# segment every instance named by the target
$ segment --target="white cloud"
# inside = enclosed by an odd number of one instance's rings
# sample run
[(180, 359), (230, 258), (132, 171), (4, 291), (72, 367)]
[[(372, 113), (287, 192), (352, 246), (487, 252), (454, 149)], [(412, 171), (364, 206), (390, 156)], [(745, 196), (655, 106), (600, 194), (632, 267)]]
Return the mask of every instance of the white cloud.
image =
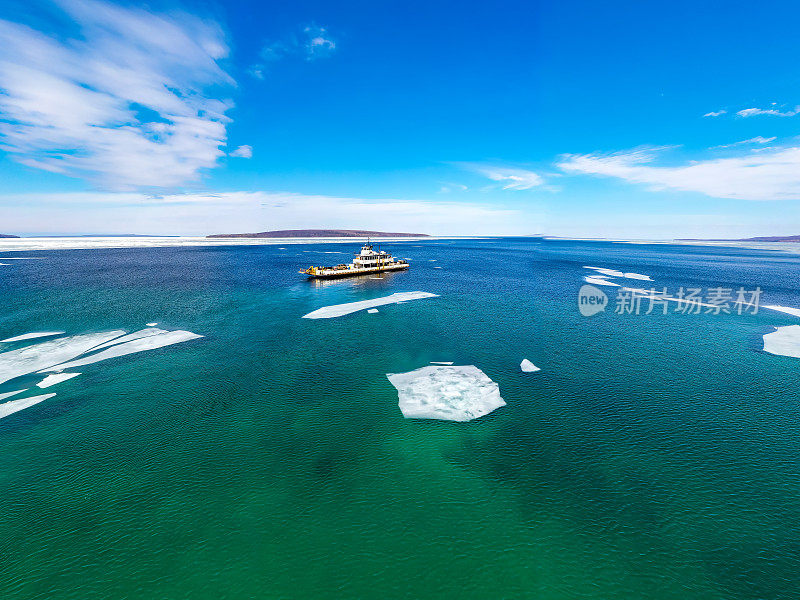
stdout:
[(639, 149), (613, 154), (565, 155), (557, 165), (566, 172), (587, 174), (618, 178), (632, 183), (645, 184), (656, 190), (675, 190), (701, 193), (712, 197), (751, 200), (769, 200), (800, 199), (800, 146), (777, 149), (765, 149), (761, 152), (750, 152), (743, 156), (695, 161), (675, 166), (657, 166), (653, 165), (661, 148)]
[(248, 158), (252, 158), (253, 155), (252, 146), (248, 145), (243, 145), (236, 148), (236, 149), (229, 153), (229, 156), (233, 157)]
[(0, 20), (0, 147), (18, 161), (32, 167), (84, 178), (107, 188), (173, 187), (198, 178), (202, 169), (215, 167), (226, 140), (227, 111), (233, 104), (206, 93), (235, 83), (218, 64), (229, 52), (219, 25), (187, 14), (158, 15), (143, 9), (121, 7), (99, 0), (55, 0), (71, 21), (72, 38), (57, 38), (16, 23)]
[(776, 109), (769, 109), (749, 108), (738, 111), (736, 114), (741, 117), (749, 117), (762, 115), (766, 115), (786, 117), (791, 117), (800, 113), (800, 107), (796, 107), (792, 110), (783, 111)]
[(460, 192), (466, 191), (469, 189), (466, 185), (458, 183), (448, 182), (443, 182), (439, 190), (439, 193), (450, 193), (455, 191)]
[(299, 33), (292, 34), (283, 39), (269, 43), (263, 46), (259, 54), (260, 61), (250, 67), (249, 72), (252, 76), (258, 79), (264, 79), (266, 71), (270, 63), (293, 57), (301, 57), (307, 61), (311, 61), (329, 56), (336, 50), (336, 43), (325, 28), (314, 25), (305, 26)]
[(328, 55), (335, 50), (336, 46), (335, 42), (329, 35), (325, 28), (314, 26), (309, 26), (304, 28), (304, 32), (307, 37), (305, 44), (306, 59), (311, 60)]
[(775, 140), (776, 138), (775, 136), (767, 138), (762, 136), (758, 136), (729, 144), (720, 145), (711, 147), (714, 149), (721, 149), (751, 144), (758, 144), (762, 145), (767, 144)]
[(725, 110), (718, 110), (720, 111), (715, 111), (709, 112), (703, 115), (703, 117), (718, 117), (723, 115), (727, 113), (727, 111)]
[(459, 202), (385, 199), (366, 199), (299, 194), (283, 192), (240, 192), (175, 194), (156, 196), (135, 192), (116, 193), (82, 192), (58, 194), (21, 194), (0, 196), (0, 204), (3, 208), (3, 225), (9, 232), (23, 234), (122, 233), (199, 235), (300, 228), (331, 228), (406, 231), (423, 233), (472, 235), (501, 234), (517, 235), (534, 233), (542, 228), (538, 215), (504, 208)]
[(541, 176), (534, 172), (529, 170), (513, 167), (494, 166), (468, 163), (463, 166), (484, 176), (493, 181), (500, 182), (503, 190), (528, 190), (540, 186), (544, 184), (544, 180)]

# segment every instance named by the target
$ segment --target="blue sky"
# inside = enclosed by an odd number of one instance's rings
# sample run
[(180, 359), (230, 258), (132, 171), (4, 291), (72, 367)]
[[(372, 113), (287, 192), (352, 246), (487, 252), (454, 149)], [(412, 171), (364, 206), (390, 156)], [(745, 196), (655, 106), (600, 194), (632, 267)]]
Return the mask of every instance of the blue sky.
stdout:
[(631, 238), (722, 237), (800, 233), (800, 99), (795, 26), (800, 10), (794, 3), (599, 2), (246, 2), (120, 3), (96, 0), (0, 1), (0, 232), (23, 234), (115, 233), (200, 234), (291, 228), (333, 227), (417, 231), (435, 234), (537, 234)]

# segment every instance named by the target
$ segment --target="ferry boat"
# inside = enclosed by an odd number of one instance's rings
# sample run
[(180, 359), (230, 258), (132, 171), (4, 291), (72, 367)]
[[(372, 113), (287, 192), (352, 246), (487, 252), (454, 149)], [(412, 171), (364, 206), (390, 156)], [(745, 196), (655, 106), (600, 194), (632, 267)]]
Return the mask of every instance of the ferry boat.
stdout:
[(408, 269), (410, 265), (407, 261), (395, 258), (385, 251), (375, 251), (368, 241), (361, 249), (350, 264), (341, 264), (330, 267), (318, 266), (312, 266), (305, 270), (299, 271), (299, 273), (307, 275), (311, 278), (336, 278), (388, 271), (396, 271)]

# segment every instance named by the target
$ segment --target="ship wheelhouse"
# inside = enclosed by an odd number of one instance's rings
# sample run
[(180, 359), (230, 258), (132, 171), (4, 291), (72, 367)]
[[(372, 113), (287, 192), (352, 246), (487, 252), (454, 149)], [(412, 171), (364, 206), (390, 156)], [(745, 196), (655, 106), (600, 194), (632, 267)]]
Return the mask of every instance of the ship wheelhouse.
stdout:
[(406, 260), (396, 259), (390, 253), (380, 250), (376, 251), (368, 241), (349, 265), (342, 264), (331, 267), (312, 267), (300, 272), (315, 278), (328, 277), (337, 277), (387, 271), (394, 271), (407, 269), (409, 265)]

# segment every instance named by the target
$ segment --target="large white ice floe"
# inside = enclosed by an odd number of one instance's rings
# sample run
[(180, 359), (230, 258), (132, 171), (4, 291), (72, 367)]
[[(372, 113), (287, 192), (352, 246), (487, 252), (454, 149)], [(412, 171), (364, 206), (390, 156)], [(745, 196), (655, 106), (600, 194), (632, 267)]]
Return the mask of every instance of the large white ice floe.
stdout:
[(800, 317), (800, 308), (787, 307), (779, 305), (763, 305), (762, 308), (785, 313), (794, 316)]
[(12, 337), (1, 340), (0, 339), (0, 343), (7, 343), (39, 338), (44, 337), (49, 337), (57, 335), (61, 335), (65, 333), (64, 331), (50, 331), (48, 332), (33, 332)]
[(775, 332), (763, 335), (764, 351), (772, 354), (800, 358), (800, 325), (792, 325), (788, 326), (777, 327)]
[(147, 328), (118, 337), (110, 341), (92, 348), (92, 351), (96, 351), (103, 348), (147, 337), (168, 333), (166, 330), (155, 328)]
[(158, 348), (186, 341), (204, 337), (188, 331), (178, 330), (143, 337), (108, 347), (94, 354), (43, 369), (39, 372), (58, 371), (90, 364), (109, 359)]
[(0, 419), (30, 407), (56, 395), (55, 393), (51, 393), (24, 398), (7, 402), (0, 405)]
[(438, 297), (438, 295), (427, 292), (417, 291), (411, 292), (401, 292), (395, 293), (389, 296), (354, 302), (323, 307), (303, 316), (303, 318), (314, 319), (329, 318), (333, 318), (342, 316), (366, 309), (413, 300)]
[(70, 336), (32, 345), (6, 352), (0, 353), (0, 384), (16, 377), (42, 370), (62, 362), (70, 360), (82, 354), (99, 345), (125, 334), (121, 329), (116, 331)]
[(522, 359), (520, 366), (521, 371), (526, 373), (540, 371), (541, 369), (533, 364), (530, 360), (526, 359)]
[(398, 391), (400, 408), (404, 417), (409, 418), (450, 420), (455, 421), (469, 421), (484, 416), (507, 403), (500, 396), (498, 385), (477, 367), (469, 366), (427, 366), (407, 373), (387, 374), (387, 378)]
[(24, 389), (19, 389), (21, 390), (17, 390), (9, 392), (0, 393), (0, 400), (16, 395), (28, 390)]
[(36, 385), (40, 388), (47, 388), (80, 375), (82, 373), (56, 373), (58, 374), (53, 374), (46, 377), (40, 382)]

